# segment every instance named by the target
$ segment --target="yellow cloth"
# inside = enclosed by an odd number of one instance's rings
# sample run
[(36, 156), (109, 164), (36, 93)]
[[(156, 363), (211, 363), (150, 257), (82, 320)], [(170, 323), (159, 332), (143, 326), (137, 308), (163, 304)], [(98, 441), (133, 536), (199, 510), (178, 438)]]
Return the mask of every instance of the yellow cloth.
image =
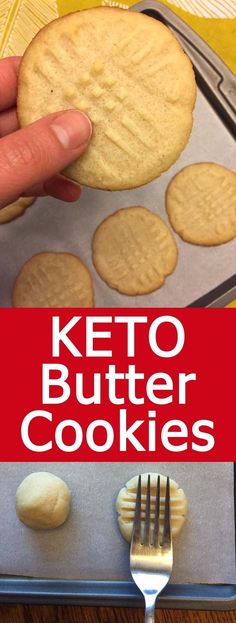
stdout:
[(219, 18), (209, 18), (199, 17), (174, 6), (170, 1), (162, 0), (162, 3), (166, 5), (181, 17), (192, 29), (196, 31), (221, 58), (229, 67), (236, 75), (236, 18), (229, 19)]

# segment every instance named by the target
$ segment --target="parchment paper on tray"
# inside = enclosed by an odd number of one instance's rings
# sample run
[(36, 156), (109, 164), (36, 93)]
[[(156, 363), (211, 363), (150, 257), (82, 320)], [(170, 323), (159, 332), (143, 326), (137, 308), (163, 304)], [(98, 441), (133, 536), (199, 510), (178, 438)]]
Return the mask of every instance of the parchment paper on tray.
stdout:
[(166, 187), (175, 173), (188, 164), (203, 161), (214, 161), (234, 170), (236, 159), (234, 140), (202, 94), (198, 92), (193, 129), (189, 143), (179, 159), (168, 171), (155, 181), (138, 189), (120, 192), (107, 192), (84, 188), (80, 202), (72, 205), (63, 203), (51, 198), (39, 199), (23, 216), (8, 224), (0, 226), (0, 258), (1, 268), (0, 307), (11, 307), (11, 293), (16, 276), (25, 261), (34, 254), (43, 251), (67, 251), (79, 256), (91, 271), (95, 287), (95, 306), (103, 307), (184, 307), (218, 285), (236, 272), (236, 245), (235, 241), (215, 247), (202, 247), (185, 243), (175, 234), (179, 254), (177, 267), (173, 274), (168, 277), (163, 287), (149, 295), (132, 297), (122, 295), (108, 287), (97, 274), (93, 266), (91, 255), (91, 242), (95, 229), (103, 219), (120, 208), (135, 205), (141, 205), (150, 209), (157, 213), (169, 224), (164, 205), (164, 198)]
[[(78, 579), (108, 579), (125, 580), (130, 579), (129, 568), (129, 547), (120, 534), (116, 519), (115, 502), (118, 491), (128, 479), (137, 474), (149, 471), (158, 471), (173, 478), (183, 487), (189, 501), (189, 512), (187, 521), (174, 546), (174, 566), (173, 581), (177, 583), (187, 582), (206, 583), (235, 583), (235, 538), (233, 485), (233, 463), (124, 463), (65, 463), (2, 463), (0, 467), (0, 574), (7, 574), (51, 578)], [(44, 470), (51, 471), (64, 479), (72, 490), (72, 511), (65, 525), (53, 531), (37, 531), (27, 528), (17, 518), (14, 506), (16, 489), (23, 478), (31, 472)]]

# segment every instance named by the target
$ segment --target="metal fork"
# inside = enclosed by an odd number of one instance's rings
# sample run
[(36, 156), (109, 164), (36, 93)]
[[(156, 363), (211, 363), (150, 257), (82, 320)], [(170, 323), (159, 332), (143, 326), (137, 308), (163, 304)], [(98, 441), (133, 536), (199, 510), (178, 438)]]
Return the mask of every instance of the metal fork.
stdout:
[(144, 595), (145, 603), (145, 623), (154, 623), (155, 617), (155, 603), (157, 597), (168, 583), (171, 575), (173, 564), (173, 556), (171, 532), (170, 503), (170, 488), (169, 479), (167, 477), (165, 497), (165, 505), (163, 531), (162, 538), (160, 538), (160, 476), (158, 476), (157, 483), (155, 501), (154, 526), (151, 530), (151, 520), (150, 516), (151, 506), (150, 483), (150, 474), (148, 477), (146, 495), (146, 505), (144, 525), (144, 531), (141, 530), (141, 493), (142, 489), (141, 476), (139, 476), (138, 483), (134, 521), (130, 553), (130, 570), (134, 581)]

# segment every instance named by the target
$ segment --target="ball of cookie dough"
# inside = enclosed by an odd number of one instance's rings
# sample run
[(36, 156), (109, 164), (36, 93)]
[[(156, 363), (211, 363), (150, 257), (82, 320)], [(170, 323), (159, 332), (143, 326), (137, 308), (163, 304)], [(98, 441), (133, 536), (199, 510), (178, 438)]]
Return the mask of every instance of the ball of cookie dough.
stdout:
[(60, 478), (49, 472), (36, 472), (28, 475), (19, 486), (16, 493), (16, 509), (19, 519), (26, 525), (31, 528), (40, 529), (51, 529), (56, 528), (64, 523), (68, 516), (70, 508), (71, 497), (71, 493), (66, 483)]

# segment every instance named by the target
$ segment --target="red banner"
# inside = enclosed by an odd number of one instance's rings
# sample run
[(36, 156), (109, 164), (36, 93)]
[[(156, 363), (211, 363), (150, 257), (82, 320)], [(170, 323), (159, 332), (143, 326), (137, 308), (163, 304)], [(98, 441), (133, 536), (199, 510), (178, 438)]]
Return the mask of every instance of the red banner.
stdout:
[(235, 310), (171, 309), (92, 309), (40, 310), (9, 309), (0, 311), (1, 359), (1, 389), (0, 396), (1, 416), (0, 461), (120, 461), (156, 461), (232, 461), (236, 459), (235, 434), (236, 427), (235, 370), (233, 355), (235, 351)]

